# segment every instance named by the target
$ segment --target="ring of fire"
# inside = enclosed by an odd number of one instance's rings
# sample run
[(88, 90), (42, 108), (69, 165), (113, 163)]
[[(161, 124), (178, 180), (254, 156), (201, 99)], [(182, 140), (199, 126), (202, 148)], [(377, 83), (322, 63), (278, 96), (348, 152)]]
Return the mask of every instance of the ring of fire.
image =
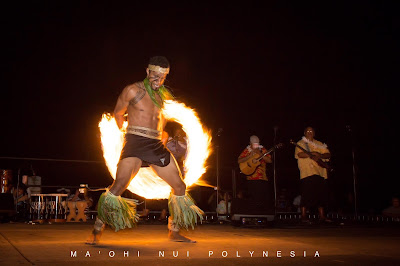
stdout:
[[(182, 128), (188, 137), (187, 154), (184, 164), (185, 172), (184, 177), (184, 181), (187, 187), (189, 187), (195, 184), (200, 184), (204, 183), (200, 179), (206, 170), (206, 161), (211, 152), (211, 137), (210, 132), (204, 129), (195, 111), (184, 104), (171, 100), (166, 100), (163, 107), (162, 113), (167, 120), (176, 122), (182, 125)], [(118, 161), (123, 147), (125, 130), (119, 130), (114, 117), (109, 114), (103, 114), (102, 119), (99, 123), (103, 156), (111, 176), (115, 179)], [(150, 167), (140, 168), (138, 173), (129, 184), (128, 189), (133, 193), (148, 199), (164, 199), (168, 198), (171, 191), (171, 187), (166, 182), (156, 175)], [(123, 129), (128, 125), (125, 121)]]

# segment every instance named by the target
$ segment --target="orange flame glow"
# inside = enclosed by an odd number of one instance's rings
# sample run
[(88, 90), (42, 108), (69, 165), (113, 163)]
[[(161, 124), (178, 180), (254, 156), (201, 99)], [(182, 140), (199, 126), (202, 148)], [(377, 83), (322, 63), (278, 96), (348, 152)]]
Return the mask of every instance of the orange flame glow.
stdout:
[[(182, 125), (182, 128), (185, 132), (188, 139), (188, 146), (187, 156), (184, 163), (185, 175), (184, 181), (187, 187), (197, 184), (205, 184), (200, 178), (206, 171), (206, 162), (211, 152), (211, 136), (209, 132), (204, 129), (195, 111), (182, 103), (170, 100), (166, 100), (162, 112), (166, 119), (170, 121), (174, 121)], [(115, 180), (118, 161), (123, 147), (124, 137), (124, 133), (127, 123), (125, 122), (123, 126), (123, 131), (119, 130), (114, 117), (109, 114), (104, 114), (99, 124), (104, 159), (111, 175)], [(163, 199), (168, 198), (171, 188), (168, 184), (155, 174), (150, 167), (140, 169), (138, 173), (131, 182), (128, 187), (131, 192), (148, 199)]]

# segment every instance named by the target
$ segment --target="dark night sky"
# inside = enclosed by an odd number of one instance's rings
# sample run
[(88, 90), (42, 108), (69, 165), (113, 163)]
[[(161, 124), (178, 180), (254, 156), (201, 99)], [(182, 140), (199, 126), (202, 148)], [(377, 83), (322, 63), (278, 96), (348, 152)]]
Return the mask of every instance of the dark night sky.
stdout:
[[(331, 181), (331, 188), (338, 196), (352, 190), (352, 171), (351, 146), (355, 148), (359, 195), (361, 206), (378, 208), (389, 203), (391, 194), (398, 193), (399, 183), (394, 154), (397, 132), (394, 121), (396, 110), (393, 92), (397, 82), (395, 74), (399, 61), (399, 28), (398, 7), (390, 1), (363, 1), (358, 3), (326, 4), (283, 3), (258, 5), (249, 0), (241, 5), (220, 6), (198, 3), (178, 7), (167, 3), (156, 5), (73, 4), (46, 4), (38, 1), (2, 7), (2, 88), (0, 157), (48, 158), (102, 161), (97, 125), (103, 112), (111, 112), (121, 90), (127, 85), (144, 78), (148, 58), (154, 55), (165, 55), (171, 62), (171, 72), (166, 82), (172, 89), (177, 98), (196, 110), (205, 125), (214, 132), (223, 127), (222, 137), (214, 138), (214, 146), (219, 143), (223, 183), (229, 187), (230, 169), (236, 166), (236, 158), (247, 144), (249, 135), (258, 134), (265, 146), (271, 147), (274, 136), (274, 127), (278, 127), (277, 140), (288, 144), (277, 153), (277, 184), (279, 188), (297, 188), (298, 171), (288, 139), (299, 140), (306, 125), (313, 125), (317, 132), (317, 139), (327, 143), (333, 154), (332, 161), (336, 170)], [(76, 185), (81, 181), (100, 186), (109, 184), (110, 180), (101, 164), (84, 165), (2, 159), (0, 168), (17, 170), (30, 164), (52, 185)], [(209, 182), (215, 183), (215, 153), (210, 159)], [(346, 129), (346, 124), (351, 126), (352, 135)]]

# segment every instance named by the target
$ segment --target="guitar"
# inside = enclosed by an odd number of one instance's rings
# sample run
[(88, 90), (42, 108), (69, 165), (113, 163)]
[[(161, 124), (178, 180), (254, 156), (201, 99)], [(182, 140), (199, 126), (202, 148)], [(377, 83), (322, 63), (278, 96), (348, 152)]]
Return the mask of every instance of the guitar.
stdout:
[(281, 147), (284, 145), (281, 143), (279, 143), (261, 155), (255, 154), (246, 161), (238, 164), (241, 172), (242, 173), (246, 175), (251, 175), (255, 172), (257, 168), (261, 163), (262, 162), (260, 162), (262, 158), (269, 154), (276, 149)]
[(327, 169), (328, 172), (331, 172), (333, 170), (329, 163), (324, 161), (321, 158), (317, 159), (316, 160), (312, 153), (306, 150), (300, 146), (295, 142), (292, 140), (290, 140), (290, 143), (294, 145), (310, 156), (310, 158), (316, 162), (320, 167)]

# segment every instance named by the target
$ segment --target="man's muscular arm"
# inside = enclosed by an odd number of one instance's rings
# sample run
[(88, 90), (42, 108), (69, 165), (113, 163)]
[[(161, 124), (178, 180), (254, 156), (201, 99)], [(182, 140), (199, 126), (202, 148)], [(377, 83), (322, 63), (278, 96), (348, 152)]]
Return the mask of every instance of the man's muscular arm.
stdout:
[[(130, 85), (125, 88), (124, 89), (118, 98), (114, 111), (114, 116), (116, 120), (119, 129), (121, 129), (123, 125), (124, 120), (124, 116), (129, 104), (135, 104), (139, 101), (143, 97), (141, 93), (141, 89), (134, 85)], [(138, 95), (139, 93), (141, 97), (140, 99), (136, 99)], [(131, 102), (136, 100), (136, 103)]]

